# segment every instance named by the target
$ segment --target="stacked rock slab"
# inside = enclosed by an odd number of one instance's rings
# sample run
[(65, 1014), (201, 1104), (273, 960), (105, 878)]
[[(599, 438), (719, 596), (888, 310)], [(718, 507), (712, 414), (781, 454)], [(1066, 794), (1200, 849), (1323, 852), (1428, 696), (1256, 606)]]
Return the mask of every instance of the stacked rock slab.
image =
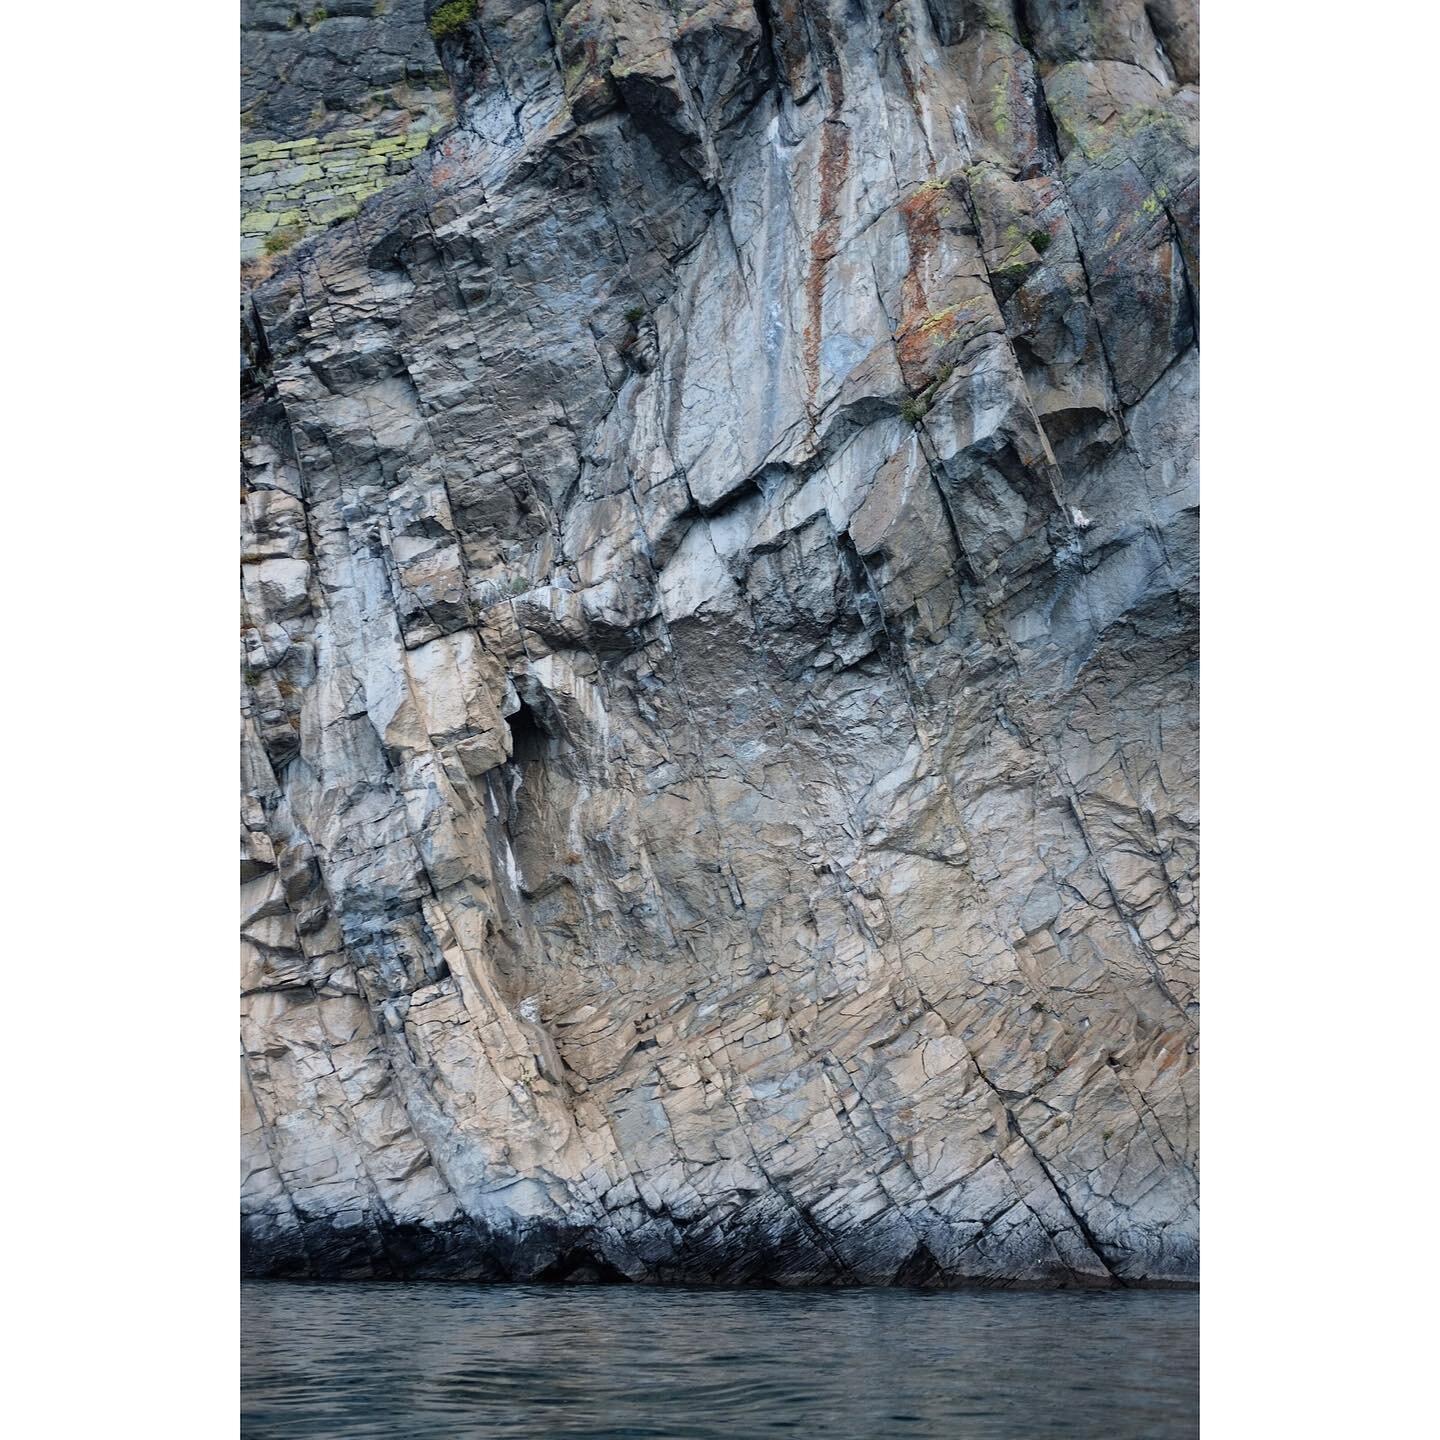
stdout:
[(241, 256), (257, 270), (307, 234), (353, 215), (361, 203), (405, 173), (431, 136), (454, 117), (450, 88), (427, 27), (422, 0), (327, 0), (323, 6), (290, 0), (242, 0)]
[(248, 295), (242, 423), (243, 1260), (249, 1274), (925, 1285), (1186, 1283), (1197, 1277), (1197, 109), (1195, 18), (1186, 0), (579, 0), (487, 0), (437, 46), (456, 120), (353, 218), (299, 242)]

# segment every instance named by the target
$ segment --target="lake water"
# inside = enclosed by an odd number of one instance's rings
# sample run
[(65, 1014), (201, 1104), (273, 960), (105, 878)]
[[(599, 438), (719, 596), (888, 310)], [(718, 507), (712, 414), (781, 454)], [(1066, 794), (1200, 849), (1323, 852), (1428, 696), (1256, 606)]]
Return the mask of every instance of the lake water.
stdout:
[(1003, 1440), (1050, 1436), (1164, 1440), (1198, 1435), (1198, 1295), (1192, 1292), (929, 1292), (896, 1290), (754, 1291), (636, 1288), (249, 1282), (242, 1287), (242, 1435), (245, 1440), (386, 1440), (579, 1437), (723, 1440), (772, 1435)]

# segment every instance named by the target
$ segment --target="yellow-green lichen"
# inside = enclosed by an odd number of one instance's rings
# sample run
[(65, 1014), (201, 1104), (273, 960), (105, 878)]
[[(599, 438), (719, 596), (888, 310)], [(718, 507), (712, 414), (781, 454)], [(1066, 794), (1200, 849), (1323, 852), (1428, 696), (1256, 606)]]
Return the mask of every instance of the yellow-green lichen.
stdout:
[(1003, 139), (1007, 133), (1009, 126), (1009, 92), (1006, 77), (1002, 76), (995, 84), (992, 90), (992, 122), (996, 135)]
[(928, 316), (918, 327), (920, 333), (927, 333), (939, 327), (958, 323), (971, 307), (978, 304), (976, 299), (949, 306)]

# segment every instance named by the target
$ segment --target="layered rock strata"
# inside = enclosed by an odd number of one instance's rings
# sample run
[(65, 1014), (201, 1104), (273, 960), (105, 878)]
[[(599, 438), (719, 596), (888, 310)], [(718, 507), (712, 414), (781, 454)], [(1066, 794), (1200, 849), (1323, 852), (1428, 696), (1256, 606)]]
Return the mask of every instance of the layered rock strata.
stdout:
[(485, 0), (437, 41), (456, 120), (357, 214), (291, 248), (246, 296), (242, 508), (243, 1245), (253, 1274), (938, 1285), (1175, 1283), (1197, 1276), (1197, 48), (1186, 0), (549, 0)]
[(415, 156), (454, 115), (451, 90), (425, 21), (423, 0), (328, 0), (322, 5), (285, 0), (242, 0), (241, 51), (242, 116), (241, 187), (241, 256), (253, 281), (270, 272), (272, 259), (309, 234), (356, 213), (361, 203), (408, 171)]

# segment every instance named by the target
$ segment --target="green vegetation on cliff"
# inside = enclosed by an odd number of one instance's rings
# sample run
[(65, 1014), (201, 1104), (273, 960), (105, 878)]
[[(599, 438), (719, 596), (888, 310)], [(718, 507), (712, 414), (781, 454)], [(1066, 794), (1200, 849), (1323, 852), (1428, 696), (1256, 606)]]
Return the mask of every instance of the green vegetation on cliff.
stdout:
[(429, 22), (429, 29), (432, 36), (438, 41), (463, 29), (475, 16), (476, 9), (475, 0), (450, 0), (435, 11)]

